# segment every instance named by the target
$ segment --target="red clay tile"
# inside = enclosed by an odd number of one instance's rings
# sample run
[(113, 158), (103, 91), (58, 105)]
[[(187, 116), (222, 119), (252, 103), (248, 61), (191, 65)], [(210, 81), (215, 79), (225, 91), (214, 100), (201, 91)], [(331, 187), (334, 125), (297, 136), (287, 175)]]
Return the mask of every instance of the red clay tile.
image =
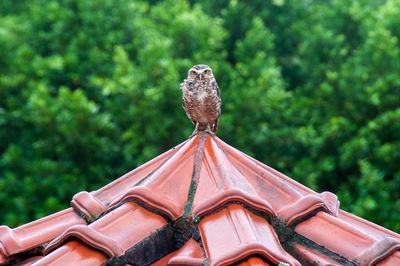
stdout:
[(97, 219), (100, 215), (104, 213), (107, 209), (106, 205), (103, 204), (99, 201), (93, 196), (93, 193), (89, 193), (86, 191), (82, 191), (75, 195), (72, 200), (71, 204), (78, 212), (82, 214), (86, 217), (88, 221), (92, 221)]
[(345, 222), (339, 218), (327, 214), (323, 212), (319, 212), (317, 215), (297, 225), (295, 231), (318, 244), (346, 258), (350, 261), (357, 261), (364, 265), (371, 265), (379, 260), (381, 260), (395, 251), (400, 248), (400, 242), (395, 238), (388, 236), (380, 238), (377, 238), (360, 228), (355, 227), (350, 224)]
[(168, 265), (197, 265), (201, 266), (203, 261), (205, 258), (203, 250), (200, 246), (195, 240), (191, 239), (181, 248), (181, 249), (177, 251), (173, 257), (168, 261)]
[(249, 257), (238, 263), (237, 262), (237, 266), (267, 266), (272, 265), (262, 258), (255, 256), (251, 256)]
[(298, 244), (294, 244), (294, 247), (293, 245), (295, 251), (307, 265), (315, 265), (315, 266), (319, 265), (323, 266), (328, 265), (337, 265), (339, 266), (340, 264), (326, 256), (310, 249), (304, 246)]
[[(286, 236), (293, 234), (291, 225), (318, 209), (326, 212), (320, 212), (295, 226), (295, 232), (319, 245), (321, 249), (325, 248), (331, 258), (302, 244), (292, 243), (294, 255), (305, 262), (320, 265), (331, 264), (336, 265), (337, 254), (352, 262), (368, 265), (400, 265), (399, 235), (395, 233), (343, 211), (338, 211), (339, 203), (335, 195), (329, 192), (317, 193), (230, 146), (216, 137), (210, 137), (205, 133), (201, 133), (96, 191), (77, 193), (71, 201), (72, 208), (15, 229), (0, 226), (0, 264), (9, 262), (10, 257), (44, 244), (49, 243), (45, 251), (49, 254), (44, 257), (29, 258), (23, 262), (28, 264), (38, 258), (34, 265), (99, 265), (114, 256), (134, 255), (136, 244), (150, 236), (158, 236), (172, 232), (163, 230), (187, 230), (176, 226), (176, 219), (192, 217), (195, 223), (185, 227), (190, 232), (197, 222), (204, 249), (189, 235), (179, 240), (188, 242), (178, 250), (171, 252), (170, 245), (167, 250), (170, 254), (156, 253), (154, 259), (166, 255), (150, 265), (156, 266), (167, 265), (201, 265), (206, 257), (212, 265), (235, 263), (242, 266), (279, 264), (300, 265), (298, 261), (283, 249), (277, 235), (287, 230), (281, 241), (294, 241)], [(75, 211), (92, 223), (87, 226), (83, 218), (79, 217)], [(267, 218), (279, 229), (276, 233)], [(168, 234), (169, 241), (178, 241)]]
[(268, 202), (277, 215), (290, 226), (294, 221), (303, 217), (314, 210), (322, 207), (327, 212), (335, 216), (338, 214), (339, 203), (336, 196), (330, 192), (326, 192), (319, 194), (313, 191), (284, 175), (241, 152), (228, 145), (218, 138), (213, 138), (219, 149), (229, 156), (230, 161), (245, 178), (247, 182), (251, 184), (252, 188), (256, 190), (256, 194), (264, 200)]
[(19, 227), (12, 229), (6, 226), (0, 226), (0, 264), (6, 262), (9, 256), (32, 249), (41, 245), (49, 242), (53, 239), (61, 234), (65, 230), (71, 226), (79, 224), (86, 224), (85, 220), (75, 213), (71, 207), (67, 209), (56, 213)]
[(137, 200), (141, 201), (146, 205), (164, 212), (174, 220), (183, 214), (183, 210), (187, 200), (187, 197), (193, 172), (195, 149), (197, 143), (198, 137), (196, 137), (187, 142), (162, 165), (149, 175), (140, 185), (133, 187), (113, 202), (112, 202), (110, 207), (116, 206), (122, 202), (132, 200)]
[(96, 265), (100, 265), (107, 260), (107, 255), (97, 249), (91, 247), (79, 240), (75, 239), (68, 242), (64, 245), (59, 248), (46, 256), (32, 265), (37, 266), (49, 266), (68, 265), (91, 266)]
[[(321, 197), (313, 195), (307, 195), (300, 198), (293, 203), (284, 207), (279, 210), (279, 217), (286, 221), (287, 226), (291, 225), (297, 220), (305, 216), (315, 209), (324, 207), (327, 208), (327, 205), (323, 199), (322, 195)], [(324, 191), (325, 195), (330, 192), (325, 192)], [(335, 212), (337, 214), (337, 208)]]
[(364, 219), (342, 210), (341, 211), (340, 209), (338, 218), (344, 222), (367, 233), (368, 234), (373, 236), (377, 238), (381, 238), (383, 237), (390, 236), (399, 240), (400, 242), (400, 235), (396, 233)]
[(292, 265), (301, 265), (294, 259), (283, 249), (273, 228), (266, 220), (252, 213), (238, 204), (232, 204), (218, 212), (202, 219), (199, 224), (199, 227), (207, 256), (210, 260), (210, 265), (222, 265), (234, 263), (253, 255), (259, 255), (276, 264), (283, 262)]
[(62, 244), (71, 237), (76, 237), (88, 245), (105, 253), (110, 257), (121, 255), (128, 249), (135, 244), (160, 228), (166, 224), (165, 219), (160, 216), (150, 212), (132, 202), (127, 202), (99, 219), (88, 226), (78, 226), (72, 227), (64, 232), (61, 236), (54, 240), (46, 247), (45, 252), (48, 253)]
[(118, 246), (117, 242), (103, 234), (95, 230), (91, 227), (82, 225), (77, 225), (69, 228), (61, 235), (50, 243), (46, 248), (46, 253), (48, 253), (64, 242), (67, 238), (75, 237), (81, 240), (85, 243), (92, 247), (102, 251), (110, 257), (123, 255), (124, 251)]
[(400, 265), (400, 251), (395, 251), (395, 252), (383, 260), (377, 262), (376, 266), (396, 266)]
[(190, 141), (188, 140), (173, 148), (142, 165), (117, 179), (105, 186), (96, 191), (92, 192), (94, 197), (104, 205), (108, 205), (115, 200), (125, 193), (130, 187), (134, 186), (164, 164), (178, 151)]
[(144, 203), (150, 207), (161, 211), (172, 219), (173, 217), (174, 219), (178, 218), (182, 211), (183, 207), (184, 206), (180, 206), (173, 201), (157, 193), (146, 187), (137, 186), (139, 187), (134, 187), (130, 189), (122, 196), (112, 203), (110, 205), (110, 209), (118, 205), (122, 202), (137, 200)]
[(145, 209), (132, 202), (128, 202), (119, 207), (93, 223), (90, 226), (108, 236), (118, 243), (119, 246), (124, 250), (126, 250), (138, 242), (163, 226), (167, 224), (164, 218)]
[(376, 241), (371, 247), (365, 250), (360, 254), (358, 256), (356, 259), (357, 262), (360, 262), (361, 265), (375, 265), (375, 263), (384, 259), (391, 255), (391, 254), (397, 250), (400, 250), (400, 242), (397, 240), (391, 237), (386, 237)]
[(206, 144), (204, 155), (203, 164), (204, 168), (201, 172), (198, 188), (194, 201), (192, 213), (198, 216), (202, 216), (219, 208), (228, 202), (239, 201), (259, 210), (266, 212), (275, 217), (275, 212), (267, 201), (261, 198), (253, 187), (242, 173), (240, 173), (223, 151), (218, 147), (213, 138), (208, 138)]
[[(0, 264), (6, 262), (9, 256), (28, 250), (49, 242), (59, 235), (71, 226), (79, 224), (86, 224), (86, 222), (74, 212), (72, 208), (65, 210), (14, 229), (10, 229), (5, 226), (0, 226)], [(133, 185), (134, 185), (161, 166), (174, 154), (184, 146), (187, 141), (166, 152), (102, 188), (96, 191), (89, 193), (85, 191), (75, 195), (71, 202), (71, 204), (77, 212), (86, 217), (88, 221), (92, 221), (96, 219), (107, 210), (106, 206), (126, 192)]]

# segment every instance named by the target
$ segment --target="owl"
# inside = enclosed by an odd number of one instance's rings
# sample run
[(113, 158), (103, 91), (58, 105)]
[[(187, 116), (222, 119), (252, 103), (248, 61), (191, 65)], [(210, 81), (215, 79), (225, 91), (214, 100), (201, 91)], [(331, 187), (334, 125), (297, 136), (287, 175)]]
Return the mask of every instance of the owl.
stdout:
[(208, 133), (212, 136), (215, 136), (219, 119), (221, 112), (221, 100), (219, 87), (214, 77), (212, 70), (209, 66), (200, 64), (192, 67), (188, 72), (188, 76), (181, 85), (183, 96), (183, 108), (185, 109), (186, 113), (196, 127), (190, 137), (195, 136), (200, 131), (204, 131)]

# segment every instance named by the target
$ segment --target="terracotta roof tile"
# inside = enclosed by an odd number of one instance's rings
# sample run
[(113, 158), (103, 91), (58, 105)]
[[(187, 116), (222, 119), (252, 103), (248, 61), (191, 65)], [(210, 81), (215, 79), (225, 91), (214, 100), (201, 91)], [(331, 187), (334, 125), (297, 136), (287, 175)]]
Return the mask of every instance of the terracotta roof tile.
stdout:
[(189, 266), (203, 265), (205, 258), (204, 251), (198, 242), (191, 238), (178, 250), (170, 253), (169, 254), (150, 264), (150, 266), (181, 265), (191, 265)]
[(76, 210), (84, 217), (89, 221), (91, 221), (95, 220), (102, 214), (107, 210), (107, 206), (105, 205), (96, 198), (93, 194), (94, 193), (89, 193), (86, 191), (82, 191), (74, 196), (71, 202), (71, 204), (74, 208)]
[(223, 150), (219, 148), (215, 142), (210, 138), (208, 138), (206, 144), (204, 155), (203, 164), (205, 167), (201, 174), (199, 184), (199, 190), (196, 194), (193, 205), (193, 215), (202, 216), (219, 208), (228, 202), (237, 201), (245, 203), (256, 209), (267, 212), (271, 215), (275, 216), (275, 213), (268, 201), (264, 200), (258, 193), (254, 187), (249, 181), (246, 176), (241, 173), (232, 163), (226, 155)]
[(95, 265), (99, 265), (106, 261), (107, 255), (97, 249), (90, 247), (80, 240), (75, 239), (65, 243), (63, 246), (62, 246), (33, 264), (35, 266), (60, 265), (88, 265), (86, 266)]
[(318, 212), (316, 215), (296, 226), (295, 231), (303, 236), (321, 246), (323, 246), (333, 252), (345, 258), (349, 261), (356, 261), (362, 265), (372, 265), (378, 261), (381, 260), (400, 248), (400, 241), (394, 237), (388, 236), (377, 237), (377, 236), (368, 231), (367, 227), (362, 228), (353, 226), (351, 223), (346, 222), (339, 217), (334, 217), (323, 212)]
[(397, 240), (391, 237), (387, 237), (380, 239), (377, 241), (370, 247), (359, 255), (356, 259), (356, 261), (360, 262), (361, 265), (373, 265), (379, 261), (384, 260), (382, 259), (386, 258), (400, 248), (400, 242)]
[(103, 234), (95, 230), (91, 227), (87, 226), (76, 225), (69, 228), (61, 235), (50, 243), (47, 247), (45, 251), (48, 253), (59, 246), (69, 238), (75, 237), (81, 240), (92, 247), (102, 251), (108, 255), (109, 257), (118, 256), (123, 254), (123, 250), (119, 247), (117, 242)]
[(77, 238), (92, 248), (97, 249), (105, 253), (109, 258), (117, 256), (123, 255), (125, 251), (144, 238), (156, 231), (167, 223), (164, 218), (148, 211), (132, 202), (127, 202), (99, 219), (88, 226), (83, 226), (79, 225), (71, 227), (65, 231), (62, 235), (52, 241), (46, 248), (45, 252), (48, 253), (61, 245), (72, 237)]
[(232, 204), (220, 211), (204, 218), (199, 222), (199, 227), (207, 256), (210, 260), (211, 265), (224, 265), (237, 262), (251, 255), (259, 255), (276, 264), (283, 262), (292, 265), (301, 265), (294, 259), (290, 257), (282, 247), (276, 234), (272, 226), (265, 219), (254, 214), (240, 205)]
[[(193, 173), (194, 156), (195, 146), (197, 143), (197, 138), (193, 138), (184, 145), (163, 164), (144, 179), (138, 184), (130, 189), (111, 203), (110, 208), (124, 201), (131, 200), (137, 200), (168, 215), (172, 220), (176, 219), (183, 214), (183, 211), (190, 185), (190, 178)], [(176, 164), (178, 160), (180, 164)], [(179, 190), (179, 194), (175, 192)]]
[(376, 265), (379, 266), (385, 266), (396, 265), (400, 265), (400, 251), (396, 251), (390, 256), (389, 256), (383, 260), (378, 262)]
[(215, 142), (220, 150), (229, 155), (229, 157), (234, 167), (236, 167), (257, 193), (256, 195), (267, 201), (272, 207), (280, 218), (286, 221), (288, 225), (292, 224), (294, 221), (303, 217), (314, 210), (322, 207), (329, 213), (336, 216), (338, 212), (339, 203), (336, 196), (329, 192), (324, 192), (319, 194), (311, 190), (278, 172), (264, 165), (252, 158), (228, 145), (216, 137)]
[(324, 255), (299, 244), (294, 244), (294, 249), (296, 252), (301, 258), (304, 264), (305, 263), (311, 265), (319, 265), (323, 266), (328, 265), (340, 265), (339, 263), (328, 257)]
[(231, 263), (239, 265), (298, 265), (302, 264), (327, 265), (373, 265), (400, 265), (400, 235), (341, 210), (336, 195), (329, 192), (317, 193), (232, 147), (216, 137), (201, 133), (96, 191), (76, 193), (71, 202), (71, 208), (23, 226), (13, 229), (4, 226), (0, 227), (0, 264), (22, 263), (40, 265), (124, 265), (128, 264), (143, 265), (223, 265)]
[(202, 248), (200, 246), (198, 242), (191, 238), (186, 243), (182, 248), (175, 253), (173, 257), (168, 261), (168, 265), (197, 265), (201, 266), (203, 261), (205, 258), (204, 252)]
[(396, 233), (364, 219), (342, 210), (341, 211), (340, 209), (338, 218), (344, 222), (367, 233), (368, 234), (378, 238), (381, 238), (386, 236), (390, 236), (395, 238), (399, 240), (400, 242), (400, 235)]
[(236, 264), (239, 266), (255, 266), (253, 265), (261, 266), (265, 266), (274, 265), (272, 264), (271, 264), (264, 259), (256, 256), (251, 256)]
[(72, 208), (64, 210), (22, 226), (12, 229), (6, 226), (0, 226), (0, 264), (8, 261), (13, 258), (13, 255), (30, 250), (37, 247), (41, 248), (41, 245), (49, 242), (71, 226), (79, 224), (86, 224), (85, 220), (83, 219), (74, 212)]
[(96, 191), (92, 192), (97, 199), (104, 204), (107, 205), (126, 192), (129, 188), (138, 184), (160, 167), (167, 161), (171, 159), (171, 156), (181, 149), (188, 141), (186, 141), (171, 149), (148, 162), (131, 171)]

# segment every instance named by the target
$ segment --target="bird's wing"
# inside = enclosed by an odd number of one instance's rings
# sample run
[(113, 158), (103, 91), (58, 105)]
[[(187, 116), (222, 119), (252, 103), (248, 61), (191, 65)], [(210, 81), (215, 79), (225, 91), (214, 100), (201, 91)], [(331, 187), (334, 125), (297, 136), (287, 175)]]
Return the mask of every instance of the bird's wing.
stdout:
[(214, 88), (216, 89), (218, 97), (221, 98), (220, 95), (220, 90), (218, 85), (216, 81), (215, 80)]
[[(188, 111), (186, 107), (186, 101), (185, 97), (182, 97), (182, 106), (186, 112), (187, 114), (188, 112)], [(186, 83), (187, 82), (185, 82), (181, 84), (181, 88), (182, 90), (186, 90), (188, 89)]]
[(188, 110), (186, 108), (185, 101), (183, 98), (182, 106), (186, 113), (188, 113)]

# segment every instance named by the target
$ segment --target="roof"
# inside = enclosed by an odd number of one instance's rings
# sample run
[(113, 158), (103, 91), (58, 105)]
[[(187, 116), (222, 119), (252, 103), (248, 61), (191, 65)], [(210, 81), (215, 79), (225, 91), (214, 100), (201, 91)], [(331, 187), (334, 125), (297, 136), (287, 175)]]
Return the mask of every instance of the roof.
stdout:
[(373, 265), (400, 265), (400, 235), (339, 209), (339, 202), (335, 194), (328, 192), (317, 193), (232, 147), (218, 138), (201, 133), (96, 191), (90, 192), (83, 191), (73, 197), (70, 208), (13, 229), (6, 226), (0, 226), (0, 264), (43, 265), (216, 265)]

